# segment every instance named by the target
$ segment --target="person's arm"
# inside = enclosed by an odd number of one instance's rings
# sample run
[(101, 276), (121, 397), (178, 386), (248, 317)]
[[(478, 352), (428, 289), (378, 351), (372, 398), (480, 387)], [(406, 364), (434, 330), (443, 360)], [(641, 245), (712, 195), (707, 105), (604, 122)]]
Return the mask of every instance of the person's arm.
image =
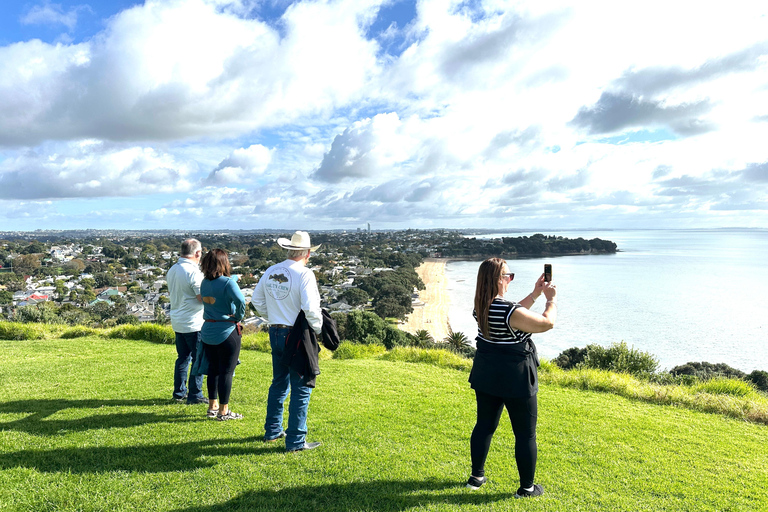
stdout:
[(255, 288), (251, 299), (251, 303), (256, 311), (258, 315), (264, 318), (268, 321), (266, 302), (266, 299), (263, 286), (262, 285), (262, 280), (266, 277), (263, 274), (262, 277)]
[[(509, 318), (509, 326), (514, 329), (525, 332), (532, 333), (539, 333), (548, 331), (554, 327), (557, 315), (556, 288), (554, 284), (550, 282), (544, 282), (541, 289), (547, 300), (544, 312), (540, 314), (531, 311), (525, 307), (515, 309)], [(539, 281), (537, 281), (537, 290), (539, 287)]]
[(314, 273), (310, 269), (302, 274), (301, 301), (301, 308), (304, 312), (308, 323), (315, 333), (320, 334), (322, 327), (322, 313), (320, 305), (320, 297)]
[(238, 322), (242, 320), (244, 316), (246, 303), (243, 295), (235, 281), (232, 278), (227, 285), (227, 293), (235, 308), (235, 312), (231, 316), (234, 320)]
[(200, 291), (201, 284), (204, 277), (202, 272), (198, 271), (190, 276), (190, 286), (192, 287), (193, 291), (196, 295), (196, 298), (199, 303), (203, 303), (202, 298)]
[(542, 274), (535, 284), (534, 291), (527, 296), (518, 302), (526, 309), (531, 309), (531, 308), (535, 302), (540, 296), (546, 283), (544, 274)]

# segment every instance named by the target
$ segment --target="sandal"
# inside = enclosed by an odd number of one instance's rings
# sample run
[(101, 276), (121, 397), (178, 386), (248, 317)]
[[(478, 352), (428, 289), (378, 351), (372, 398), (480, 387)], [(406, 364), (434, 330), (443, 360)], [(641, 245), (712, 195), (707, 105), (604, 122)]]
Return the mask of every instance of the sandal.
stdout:
[(230, 410), (225, 414), (224, 415), (218, 414), (217, 416), (217, 420), (221, 421), (234, 420), (238, 420), (243, 419), (243, 415), (242, 414), (234, 413), (234, 412)]
[(214, 419), (217, 417), (219, 410), (217, 409), (208, 409), (207, 412), (206, 416), (209, 418)]

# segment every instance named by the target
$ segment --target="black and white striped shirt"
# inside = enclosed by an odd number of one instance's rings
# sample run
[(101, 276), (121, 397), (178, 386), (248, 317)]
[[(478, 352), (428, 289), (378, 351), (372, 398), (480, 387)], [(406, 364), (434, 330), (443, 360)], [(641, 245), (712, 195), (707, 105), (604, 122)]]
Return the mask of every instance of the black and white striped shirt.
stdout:
[[(517, 344), (529, 340), (532, 334), (509, 328), (509, 319), (511, 315), (517, 308), (522, 306), (518, 303), (512, 302), (496, 297), (491, 304), (489, 308), (488, 322), (489, 326), (489, 336), (485, 337), (479, 327), (476, 342), (485, 342), (495, 344)], [(473, 311), (473, 316), (477, 321), (477, 316), (476, 311)]]

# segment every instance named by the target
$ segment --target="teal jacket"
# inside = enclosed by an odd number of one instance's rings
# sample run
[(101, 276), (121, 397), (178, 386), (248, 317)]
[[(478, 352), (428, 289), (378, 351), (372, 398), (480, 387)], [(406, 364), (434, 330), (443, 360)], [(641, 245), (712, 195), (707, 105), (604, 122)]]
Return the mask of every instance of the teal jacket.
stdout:
[[(241, 321), (245, 313), (245, 300), (235, 280), (225, 276), (221, 276), (213, 280), (204, 279), (201, 284), (200, 293), (203, 298), (204, 306), (203, 319), (208, 320), (215, 320), (215, 322), (205, 322), (201, 330), (202, 342), (211, 345), (217, 345), (223, 343), (235, 328), (235, 322)], [(214, 303), (209, 303), (212, 298)]]

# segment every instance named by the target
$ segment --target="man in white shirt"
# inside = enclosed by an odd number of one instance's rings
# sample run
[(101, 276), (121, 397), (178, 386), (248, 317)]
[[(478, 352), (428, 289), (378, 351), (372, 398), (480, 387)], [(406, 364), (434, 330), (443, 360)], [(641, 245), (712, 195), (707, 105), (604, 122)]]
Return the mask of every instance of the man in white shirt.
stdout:
[[(287, 451), (294, 452), (316, 448), (321, 442), (306, 443), (308, 406), (312, 389), (296, 371), (281, 363), (287, 336), (300, 311), (304, 311), (308, 324), (319, 335), (321, 331), (322, 321), (319, 291), (314, 273), (306, 267), (311, 251), (315, 251), (319, 246), (311, 247), (309, 233), (297, 230), (290, 240), (279, 237), (278, 244), (288, 251), (288, 259), (270, 267), (259, 280), (252, 297), (253, 307), (270, 323), (269, 334), (272, 352), (273, 378), (268, 395), (264, 440), (269, 442), (285, 437)], [(290, 390), (288, 429), (283, 431), (283, 404)]]
[(179, 261), (169, 269), (166, 277), (171, 306), (170, 313), (171, 324), (175, 332), (175, 342), (178, 357), (175, 364), (173, 398), (180, 402), (186, 399), (188, 404), (209, 403), (202, 391), (203, 375), (190, 376), (188, 386), (186, 381), (190, 365), (195, 362), (197, 345), (203, 323), (203, 306), (200, 291), (200, 286), (204, 276), (199, 267), (199, 262), (202, 255), (201, 243), (195, 239), (188, 239), (182, 242)]

